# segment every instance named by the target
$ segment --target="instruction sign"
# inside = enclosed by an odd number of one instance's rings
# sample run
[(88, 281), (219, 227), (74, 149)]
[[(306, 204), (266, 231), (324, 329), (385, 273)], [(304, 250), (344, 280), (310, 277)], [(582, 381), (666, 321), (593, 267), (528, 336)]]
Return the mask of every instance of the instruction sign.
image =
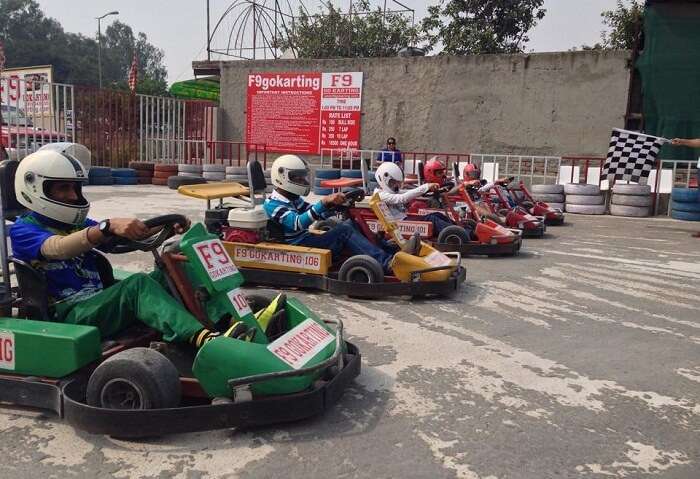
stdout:
[(319, 154), (321, 148), (359, 148), (361, 104), (363, 72), (324, 73), (316, 72), (292, 72), (272, 73), (252, 73), (248, 76), (246, 122), (246, 142), (257, 144), (265, 144), (268, 151), (294, 153)]

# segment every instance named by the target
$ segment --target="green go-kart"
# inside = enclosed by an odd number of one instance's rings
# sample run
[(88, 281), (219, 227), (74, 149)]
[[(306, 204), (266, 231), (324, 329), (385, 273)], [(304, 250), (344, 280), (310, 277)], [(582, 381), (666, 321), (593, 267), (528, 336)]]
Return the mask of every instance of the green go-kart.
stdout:
[[(343, 391), (360, 372), (360, 355), (357, 348), (343, 339), (343, 326), (340, 320), (322, 320), (294, 297), (287, 298), (283, 320), (274, 337), (260, 325), (253, 312), (269, 304), (269, 299), (259, 296), (246, 296), (240, 288), (243, 278), (217, 237), (207, 232), (202, 224), (196, 224), (176, 243), (159, 248), (172, 233), (174, 224), (185, 219), (179, 215), (166, 215), (145, 222), (152, 227), (162, 225), (164, 230), (147, 241), (135, 242), (120, 238), (112, 247), (112, 252), (151, 251), (173, 295), (206, 327), (219, 330), (239, 319), (257, 331), (250, 340), (216, 337), (197, 350), (193, 346), (161, 342), (157, 332), (139, 323), (114, 337), (101, 339), (96, 327), (50, 322), (46, 300), (46, 283), (41, 274), (25, 263), (12, 259), (18, 285), (13, 289), (12, 304), (22, 315), (35, 319), (0, 318), (0, 401), (16, 405), (35, 407), (53, 411), (74, 427), (93, 433), (132, 438), (242, 426), (253, 426), (298, 420), (321, 413), (339, 398)], [(115, 281), (112, 269), (104, 256), (99, 256), (100, 274), (106, 286)]]

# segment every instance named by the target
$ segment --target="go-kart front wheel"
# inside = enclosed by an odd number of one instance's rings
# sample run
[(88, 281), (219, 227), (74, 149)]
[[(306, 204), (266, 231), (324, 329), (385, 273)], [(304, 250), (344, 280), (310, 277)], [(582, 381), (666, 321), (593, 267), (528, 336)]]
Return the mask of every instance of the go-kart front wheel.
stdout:
[(125, 350), (109, 358), (97, 367), (89, 378), (86, 395), (87, 403), (92, 406), (110, 409), (156, 409), (178, 407), (181, 397), (181, 389), (178, 372), (174, 365), (164, 356), (153, 349), (139, 347)]
[(384, 280), (384, 275), (382, 267), (377, 260), (370, 256), (366, 255), (357, 255), (346, 260), (341, 266), (338, 273), (338, 278), (342, 281), (361, 283), (382, 283)]
[(460, 226), (454, 225), (445, 227), (439, 234), (438, 237), (438, 243), (443, 244), (460, 245), (465, 244), (469, 242), (468, 234), (466, 230)]

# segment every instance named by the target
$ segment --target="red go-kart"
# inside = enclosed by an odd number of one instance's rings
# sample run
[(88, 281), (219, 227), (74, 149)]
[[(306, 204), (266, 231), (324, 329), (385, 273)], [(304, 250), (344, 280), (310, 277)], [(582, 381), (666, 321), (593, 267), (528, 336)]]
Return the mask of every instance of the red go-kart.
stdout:
[(521, 179), (518, 184), (510, 184), (506, 187), (514, 201), (520, 206), (527, 209), (530, 214), (537, 217), (544, 217), (546, 225), (551, 226), (564, 224), (564, 214), (560, 208), (553, 208), (545, 202), (535, 200)]

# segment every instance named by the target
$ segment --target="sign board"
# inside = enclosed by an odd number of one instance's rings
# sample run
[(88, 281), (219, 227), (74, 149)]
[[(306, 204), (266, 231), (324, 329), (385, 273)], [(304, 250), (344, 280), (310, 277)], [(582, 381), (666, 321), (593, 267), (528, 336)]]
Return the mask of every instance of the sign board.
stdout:
[(316, 72), (291, 72), (273, 73), (252, 73), (248, 76), (247, 97), (246, 142), (266, 145), (268, 151), (293, 153), (318, 154), (321, 148), (359, 148), (361, 103), (363, 72), (324, 73)]
[(322, 261), (321, 254), (315, 253), (257, 248), (252, 245), (251, 246), (236, 244), (233, 250), (234, 261), (243, 263), (250, 262), (269, 265), (280, 266), (299, 271), (318, 272), (322, 271)]
[(317, 354), (335, 339), (333, 335), (320, 325), (311, 319), (307, 319), (289, 331), (267, 346), (268, 350), (277, 357), (290, 366), (295, 369), (300, 369)]
[(0, 332), (0, 369), (15, 370), (15, 350), (14, 333), (11, 331), (4, 330)]
[(193, 248), (197, 255), (202, 265), (210, 278), (214, 282), (238, 273), (238, 269), (235, 265), (219, 239), (211, 239), (194, 244)]
[(18, 108), (24, 111), (27, 116), (35, 118), (52, 115), (52, 105), (51, 84), (53, 80), (53, 70), (51, 66), (38, 66), (36, 67), (3, 69), (0, 84), (0, 97), (3, 104)]
[[(400, 233), (404, 236), (408, 237), (413, 236), (417, 231), (422, 238), (430, 238), (432, 235), (432, 223), (420, 221), (399, 221), (397, 224)], [(377, 220), (368, 219), (366, 222), (370, 230), (374, 233), (376, 233), (383, 230), (381, 223)]]

